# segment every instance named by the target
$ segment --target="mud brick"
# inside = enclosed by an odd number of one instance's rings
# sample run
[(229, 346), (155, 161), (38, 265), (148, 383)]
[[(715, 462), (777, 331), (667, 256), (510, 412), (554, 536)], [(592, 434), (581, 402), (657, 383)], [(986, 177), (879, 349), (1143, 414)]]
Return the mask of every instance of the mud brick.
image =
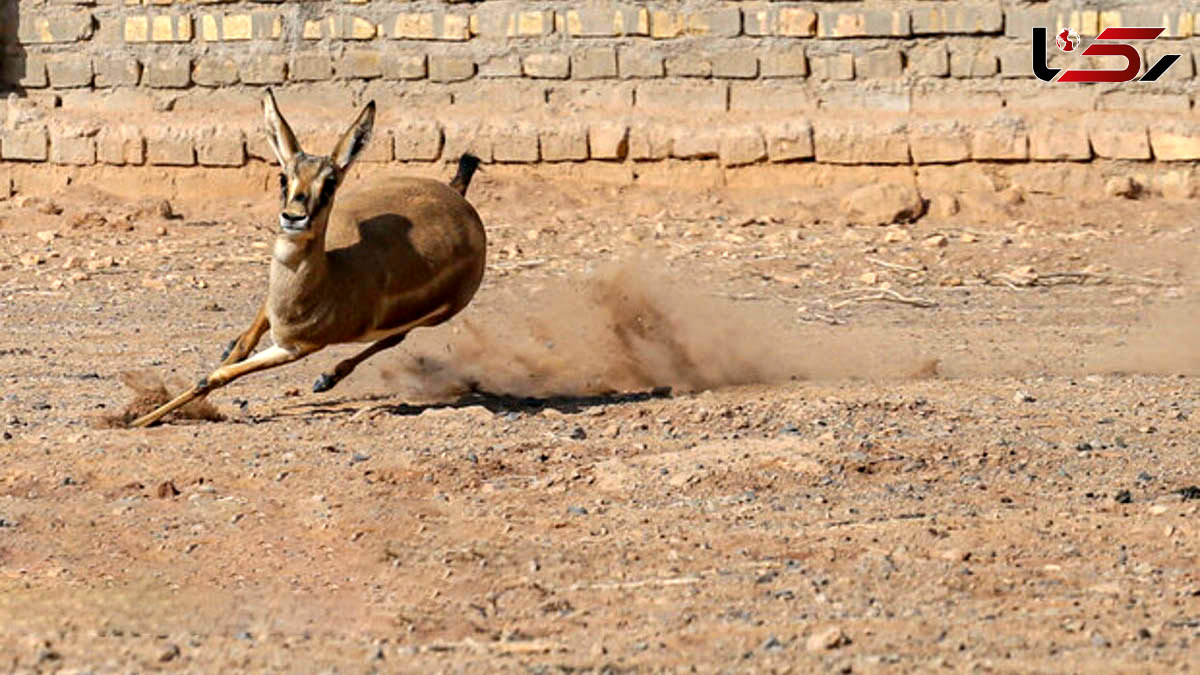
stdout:
[(999, 73), (999, 61), (995, 54), (987, 48), (981, 49), (960, 49), (951, 51), (950, 60), (950, 75), (955, 78), (969, 78), (992, 77)]
[(788, 120), (768, 125), (764, 130), (767, 148), (767, 156), (771, 162), (781, 162), (808, 159), (814, 158), (814, 151), (811, 124), (806, 120)]
[(576, 79), (591, 79), (614, 78), (617, 74), (616, 50), (610, 47), (599, 47), (586, 49), (571, 55), (571, 76)]
[(906, 88), (893, 90), (875, 90), (858, 87), (829, 87), (822, 91), (820, 106), (822, 110), (846, 111), (852, 113), (867, 111), (881, 111), (901, 113), (909, 113), (912, 108), (912, 95), (910, 90)]
[(470, 25), (471, 33), (487, 39), (502, 40), (509, 38), (528, 37), (540, 37), (553, 33), (555, 26), (555, 15), (553, 10), (522, 10), (519, 2), (489, 2), (480, 5), (478, 10), (470, 16)]
[[(712, 76), (726, 78), (755, 78), (759, 71), (759, 61), (753, 54), (746, 51), (730, 51), (713, 53), (711, 60)], [(801, 49), (800, 54), (800, 61), (803, 66), (803, 53)], [(774, 54), (772, 56), (776, 58), (779, 56)]]
[[(359, 157), (358, 161), (369, 163), (390, 163), (394, 157), (394, 140), (390, 129), (378, 129), (370, 138)], [(340, 139), (345, 130), (344, 124), (338, 124), (333, 130), (336, 138)], [(333, 145), (328, 145), (327, 147), (333, 147)]]
[(377, 50), (359, 50), (347, 50), (339, 60), (336, 69), (337, 77), (341, 79), (368, 79), (381, 77), (383, 73), (382, 66), (383, 55)]
[(35, 161), (46, 161), (48, 157), (48, 137), (47, 130), (43, 127), (21, 127), (5, 131), (0, 139), (0, 157), (6, 160)]
[(444, 128), (444, 142), (442, 157), (445, 161), (457, 161), (464, 152), (469, 152), (485, 163), (493, 162), (493, 145), (491, 137), (483, 133), (477, 121), (468, 119), (457, 119), (446, 122)]
[(526, 77), (552, 79), (566, 79), (570, 73), (570, 61), (568, 55), (559, 53), (535, 53), (526, 55), (523, 59), (523, 71)]
[(1166, 27), (1165, 31), (1160, 35), (1158, 39), (1184, 38), (1193, 37), (1195, 29), (1195, 16), (1191, 10), (1183, 10), (1173, 7), (1154, 7), (1125, 7), (1118, 11), (1106, 12), (1102, 14), (1106, 26), (1145, 26)]
[(827, 81), (832, 80), (849, 81), (855, 78), (854, 56), (849, 53), (842, 53), (810, 57), (810, 62), (812, 69), (811, 76), (818, 80)]
[(237, 64), (230, 58), (224, 56), (206, 55), (198, 58), (193, 68), (192, 79), (199, 86), (214, 87), (230, 85), (238, 82), (239, 77)]
[(905, 10), (871, 10), (849, 11), (821, 10), (818, 16), (818, 36), (825, 38), (899, 37), (907, 37), (911, 35), (911, 24), (909, 12)]
[(549, 162), (586, 160), (589, 156), (588, 149), (588, 128), (581, 124), (567, 124), (543, 129), (539, 133), (542, 160)]
[(764, 83), (752, 82), (735, 82), (730, 87), (730, 109), (734, 111), (751, 111), (755, 112), (813, 110), (817, 109), (817, 101), (804, 85), (797, 83), (773, 81)]
[(475, 64), (473, 60), (462, 56), (440, 55), (429, 55), (428, 60), (428, 75), (431, 80), (437, 82), (449, 82), (469, 79), (475, 75)]
[(478, 64), (478, 75), (482, 78), (518, 78), (523, 76), (520, 56), (517, 52), (512, 53), (482, 57), (488, 59)]
[(741, 11), (735, 8), (723, 8), (714, 10), (691, 13), (663, 10), (656, 10), (650, 14), (650, 36), (657, 39), (667, 39), (687, 35), (701, 35), (717, 37), (735, 37), (741, 33)]
[(1049, 160), (1088, 161), (1093, 157), (1087, 131), (1083, 125), (1051, 121), (1045, 121), (1034, 126), (1029, 136), (1030, 157), (1035, 160)]
[(622, 48), (618, 53), (618, 70), (621, 78), (659, 78), (664, 76), (665, 72), (663, 59), (660, 55), (639, 50)]
[(298, 81), (310, 81), (329, 80), (333, 75), (333, 67), (331, 58), (327, 53), (314, 52), (294, 54), (288, 71), (289, 80)]
[(1151, 160), (1151, 150), (1147, 127), (1145, 123), (1136, 119), (1128, 119), (1105, 114), (1091, 116), (1088, 122), (1088, 136), (1093, 150), (1097, 157), (1108, 159), (1141, 160)]
[(1154, 94), (1114, 92), (1110, 92), (1100, 96), (1097, 101), (1097, 109), (1104, 110), (1123, 110), (1145, 112), (1178, 113), (1187, 114), (1191, 108), (1191, 102), (1186, 94)]
[(85, 56), (77, 56), (63, 55), (50, 58), (46, 64), (51, 88), (68, 88), (87, 87), (92, 84), (93, 76), (93, 69), (91, 59)]
[(906, 164), (911, 163), (906, 126), (901, 122), (839, 122), (830, 120), (814, 126), (814, 147), (816, 162), (843, 164)]
[(395, 159), (401, 161), (433, 161), (438, 159), (442, 149), (443, 135), (441, 126), (433, 120), (411, 119), (405, 121), (393, 128), (393, 150)]
[(399, 39), (465, 41), (470, 39), (469, 16), (450, 13), (404, 12), (398, 14), (392, 22), (389, 37)]
[(900, 77), (903, 73), (903, 59), (899, 49), (895, 48), (870, 50), (856, 59), (856, 71), (860, 77), (876, 79), (890, 79)]
[(189, 58), (182, 56), (168, 58), (157, 58), (148, 60), (144, 71), (145, 81), (150, 87), (159, 88), (185, 88), (191, 84), (191, 62)]
[(930, 77), (947, 77), (950, 73), (949, 56), (944, 44), (939, 42), (926, 45), (918, 45), (907, 52), (909, 71), (919, 76)]
[(331, 38), (343, 40), (370, 40), (377, 36), (378, 28), (375, 23), (364, 17), (347, 14), (340, 14), (326, 18), (325, 34)]
[(817, 14), (810, 9), (795, 7), (773, 7), (760, 6), (755, 8), (743, 10), (743, 27), (746, 34), (752, 36), (813, 37), (817, 32)]
[(712, 76), (712, 62), (698, 53), (690, 52), (665, 59), (666, 74), (671, 77), (698, 77), (704, 78)]
[(768, 78), (805, 77), (809, 74), (808, 60), (805, 51), (802, 47), (790, 47), (763, 53), (760, 59), (761, 77)]
[(687, 18), (687, 30), (688, 34), (718, 37), (735, 37), (741, 34), (741, 11), (734, 7), (729, 7), (691, 13)]
[(623, 160), (629, 152), (629, 127), (623, 122), (608, 121), (593, 123), (588, 127), (588, 139), (591, 159), (608, 160)]
[(1016, 46), (1003, 49), (998, 52), (1001, 76), (1005, 78), (1033, 78), (1032, 61), (1029, 48), (1025, 46)]
[(918, 112), (934, 112), (976, 110), (998, 110), (1003, 107), (1004, 99), (996, 92), (964, 92), (950, 93), (913, 91), (911, 99), (911, 110)]
[(49, 17), (37, 15), (31, 12), (18, 14), (16, 26), (17, 40), (22, 44), (70, 43), (90, 39), (94, 33), (95, 23), (92, 13), (87, 11), (77, 11)]
[(146, 140), (146, 160), (148, 164), (155, 165), (180, 166), (195, 166), (195, 153), (193, 140), (175, 130), (168, 129), (159, 131), (156, 135), (148, 136)]
[(136, 126), (121, 126), (107, 125), (100, 130), (96, 138), (97, 160), (105, 164), (120, 165), (142, 165), (145, 160), (144, 141)]
[(999, 3), (974, 4), (946, 3), (936, 6), (912, 9), (912, 30), (915, 35), (970, 34), (999, 34), (1004, 28), (1004, 15)]
[(245, 143), (244, 133), (240, 130), (232, 129), (222, 129), (205, 135), (198, 139), (195, 144), (196, 156), (198, 163), (203, 166), (213, 166), (236, 167), (244, 165), (246, 160)]
[(1014, 160), (1029, 160), (1029, 138), (1025, 122), (1021, 118), (1005, 116), (996, 118), (984, 125), (977, 125), (972, 128), (969, 137), (971, 158), (977, 161)]
[(509, 163), (530, 163), (537, 162), (540, 156), (538, 132), (532, 124), (525, 122), (514, 122), (491, 130), (493, 161)]
[(941, 122), (921, 121), (909, 125), (909, 142), (910, 152), (913, 162), (917, 164), (950, 163), (962, 162), (970, 159), (970, 140), (965, 128), (956, 122), (950, 121)]
[[(1162, 161), (1193, 161), (1200, 160), (1200, 121), (1193, 119), (1175, 119), (1152, 122), (1149, 133), (1155, 159)], [(7, 145), (3, 148), (7, 151)]]
[(85, 166), (95, 164), (96, 158), (95, 138), (67, 133), (55, 133), (51, 135), (49, 150), (49, 160), (55, 164), (64, 165)]
[(427, 60), (425, 54), (416, 54), (412, 55), (386, 55), (382, 62), (382, 71), (384, 79), (401, 80), (409, 80), (422, 79), (427, 76)]
[(2, 73), (2, 81), (7, 84), (15, 84), (25, 88), (38, 88), (47, 87), (49, 83), (46, 68), (46, 57), (39, 54), (26, 54), (22, 56), (11, 55), (0, 59), (0, 73)]
[(724, 129), (721, 134), (718, 151), (720, 161), (722, 165), (727, 167), (751, 164), (761, 161), (767, 157), (767, 149), (762, 132), (755, 126), (743, 126)]
[(638, 84), (636, 96), (637, 106), (646, 110), (688, 113), (716, 111), (726, 111), (728, 96), (728, 85), (722, 82), (701, 83), (681, 82), (647, 81)]
[[(187, 14), (177, 15), (165, 15), (161, 14), (148, 17), (149, 38), (150, 42), (187, 42), (193, 40), (193, 26), (191, 16)], [(129, 35), (129, 21), (140, 17), (128, 17), (126, 25), (126, 41), (131, 42), (145, 41), (143, 40), (130, 40)]]
[(531, 108), (539, 107), (546, 102), (546, 92), (544, 82), (527, 79), (511, 81), (481, 81), (455, 92), (453, 101), (455, 106), (473, 106), (492, 114), (499, 112), (507, 113), (520, 111), (526, 113), (534, 112)]
[[(554, 111), (575, 114), (579, 111), (602, 111), (608, 114), (617, 109), (627, 109), (633, 105), (633, 86), (627, 83), (598, 86), (590, 82), (567, 82), (550, 84), (543, 91), (542, 98)], [(524, 101), (530, 101), (527, 96)]]
[(720, 136), (718, 132), (709, 128), (697, 128), (690, 125), (681, 125), (672, 128), (672, 141), (671, 156), (680, 159), (698, 159), (715, 158), (719, 156), (720, 144)]
[(240, 71), (242, 81), (248, 84), (274, 84), (281, 83), (286, 79), (287, 57), (281, 54), (260, 54), (251, 54), (242, 61)]
[(565, 32), (572, 37), (608, 37), (649, 34), (650, 16), (645, 8), (625, 5), (614, 5), (600, 3), (567, 10), (565, 17)]
[(142, 69), (137, 59), (130, 57), (113, 56), (97, 58), (94, 63), (95, 71), (95, 78), (94, 83), (96, 87), (131, 86), (137, 85), (140, 79)]
[(628, 142), (629, 154), (630, 158), (637, 161), (658, 160), (665, 159), (671, 156), (673, 143), (671, 129), (661, 124), (647, 121), (643, 121), (629, 129)]

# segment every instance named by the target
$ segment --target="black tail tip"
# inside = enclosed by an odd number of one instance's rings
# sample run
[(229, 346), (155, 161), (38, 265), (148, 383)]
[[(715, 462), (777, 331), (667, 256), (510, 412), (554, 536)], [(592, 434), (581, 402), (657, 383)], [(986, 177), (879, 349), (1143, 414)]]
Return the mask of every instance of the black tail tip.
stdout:
[(469, 153), (465, 153), (459, 157), (458, 166), (456, 174), (449, 184), (464, 196), (475, 172), (478, 168), (481, 162), (479, 158)]

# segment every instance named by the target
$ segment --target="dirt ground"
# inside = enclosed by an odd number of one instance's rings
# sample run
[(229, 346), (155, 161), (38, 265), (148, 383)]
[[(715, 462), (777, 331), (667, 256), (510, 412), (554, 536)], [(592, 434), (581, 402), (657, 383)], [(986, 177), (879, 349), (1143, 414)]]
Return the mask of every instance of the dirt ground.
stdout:
[(713, 189), (612, 185), (525, 170), (488, 167), (469, 192), (489, 229), (489, 270), (474, 303), (457, 318), (369, 361), (329, 394), (309, 393), (315, 376), (355, 347), (332, 347), (297, 364), (243, 379), (209, 397), (223, 421), (178, 420), (143, 431), (111, 426), (133, 396), (121, 377), (188, 385), (214, 367), (225, 344), (249, 323), (265, 291), (275, 192), (249, 200), (214, 198), (130, 201), (76, 181), (58, 191), (0, 201), (0, 669), (18, 672), (273, 671), (308, 672), (957, 672), (1181, 672), (1200, 666), (1200, 470), (1200, 274), (1196, 203), (1152, 197), (1073, 200), (998, 184), (925, 195), (932, 211), (915, 223), (885, 227), (852, 223), (841, 204), (853, 184), (806, 190), (766, 184)]

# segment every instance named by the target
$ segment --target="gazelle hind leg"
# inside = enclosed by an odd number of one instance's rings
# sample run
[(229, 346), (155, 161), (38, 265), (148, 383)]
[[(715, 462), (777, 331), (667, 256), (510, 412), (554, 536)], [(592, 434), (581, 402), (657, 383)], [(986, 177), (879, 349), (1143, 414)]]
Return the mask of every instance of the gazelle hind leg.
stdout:
[(131, 422), (130, 427), (145, 427), (155, 423), (168, 414), (194, 400), (230, 383), (243, 376), (255, 372), (287, 364), (317, 351), (319, 347), (296, 350), (290, 350), (277, 346), (273, 346), (244, 361), (220, 367), (191, 389), (153, 411)]
[(222, 356), (221, 366), (224, 366), (239, 362), (246, 358), (254, 349), (265, 333), (269, 330), (270, 324), (265, 302), (260, 308), (252, 324), (237, 338), (230, 342)]
[(332, 370), (324, 373), (318, 377), (313, 386), (313, 392), (318, 393), (330, 390), (339, 382), (347, 376), (361, 363), (375, 354), (400, 344), (412, 329), (427, 325), (435, 324), (447, 318), (450, 311), (450, 305), (443, 305), (421, 318), (406, 325), (398, 332), (375, 342), (365, 349), (351, 357), (338, 362)]

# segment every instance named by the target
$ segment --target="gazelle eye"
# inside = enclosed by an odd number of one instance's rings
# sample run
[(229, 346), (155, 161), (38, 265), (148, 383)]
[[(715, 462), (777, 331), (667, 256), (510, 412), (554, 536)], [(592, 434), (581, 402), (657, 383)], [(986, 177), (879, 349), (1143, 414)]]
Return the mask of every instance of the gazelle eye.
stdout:
[(287, 178), (286, 174), (279, 174), (281, 193), (282, 198), (286, 200), (287, 194)]

